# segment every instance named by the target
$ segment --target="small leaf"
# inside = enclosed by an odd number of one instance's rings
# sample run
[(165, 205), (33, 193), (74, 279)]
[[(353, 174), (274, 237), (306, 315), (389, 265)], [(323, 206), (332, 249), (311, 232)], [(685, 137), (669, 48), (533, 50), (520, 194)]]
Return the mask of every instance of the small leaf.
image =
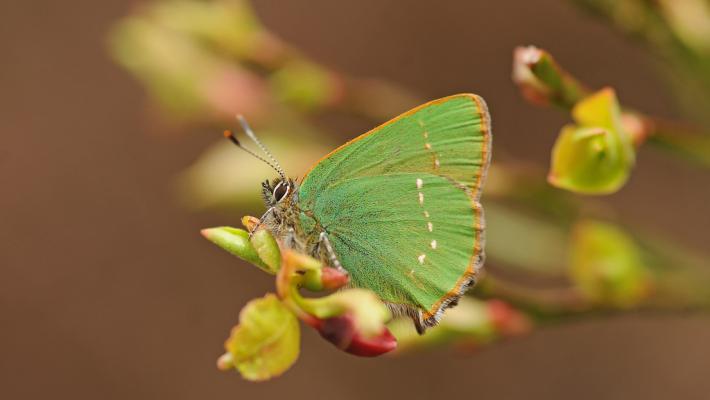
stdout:
[(248, 232), (241, 229), (229, 227), (217, 227), (204, 229), (200, 232), (204, 237), (228, 252), (248, 262), (253, 264), (266, 272), (270, 274), (274, 274), (270, 267), (265, 264), (261, 259), (257, 251), (250, 241)]
[(571, 277), (578, 287), (594, 302), (625, 308), (634, 306), (642, 302), (650, 292), (651, 282), (649, 273), (644, 264), (638, 247), (631, 237), (625, 232), (611, 224), (595, 221), (583, 221), (578, 224), (574, 232), (571, 251)]
[[(279, 375), (286, 371), (298, 358), (300, 342), (300, 329), (298, 321), (292, 312), (273, 294), (268, 294), (264, 297), (250, 301), (240, 313), (239, 325), (234, 328), (225, 344), (225, 348), (231, 357), (220, 357), (221, 363), (230, 362), (242, 375), (246, 380), (259, 381), (266, 380)], [(225, 370), (229, 366), (220, 366)]]

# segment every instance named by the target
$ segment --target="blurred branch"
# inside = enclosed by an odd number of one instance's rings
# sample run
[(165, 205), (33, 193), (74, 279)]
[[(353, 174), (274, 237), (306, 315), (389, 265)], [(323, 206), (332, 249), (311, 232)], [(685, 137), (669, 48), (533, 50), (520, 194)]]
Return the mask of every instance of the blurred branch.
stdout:
[(703, 166), (710, 167), (710, 135), (706, 132), (701, 132), (698, 127), (679, 122), (650, 117), (647, 117), (640, 122), (649, 125), (644, 129), (647, 134), (649, 143), (669, 151), (677, 153), (680, 156)]
[(710, 5), (706, 0), (660, 0), (656, 1), (640, 0), (572, 0), (573, 3), (610, 23), (621, 31), (646, 44), (649, 48), (662, 62), (662, 70), (685, 109), (690, 111), (691, 116), (710, 127), (710, 116), (707, 112), (710, 107), (710, 39)]

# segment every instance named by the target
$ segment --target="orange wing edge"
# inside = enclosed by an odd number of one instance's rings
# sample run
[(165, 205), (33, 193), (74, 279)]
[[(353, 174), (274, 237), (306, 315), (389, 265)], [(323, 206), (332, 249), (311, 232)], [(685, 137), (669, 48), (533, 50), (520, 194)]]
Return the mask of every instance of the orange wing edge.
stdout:
[(479, 95), (468, 94), (475, 103), (482, 127), (483, 141), (482, 154), (483, 166), (478, 172), (475, 185), (471, 187), (470, 198), (474, 212), (476, 216), (473, 228), (476, 232), (476, 239), (473, 247), (471, 259), (466, 270), (452, 289), (439, 299), (430, 309), (422, 314), (423, 327), (433, 327), (438, 323), (445, 310), (457, 304), (459, 298), (463, 296), (467, 290), (473, 286), (481, 273), (485, 258), (484, 248), (485, 244), (485, 221), (483, 209), (480, 203), (480, 199), (491, 159), (492, 139), (491, 120), (487, 105)]

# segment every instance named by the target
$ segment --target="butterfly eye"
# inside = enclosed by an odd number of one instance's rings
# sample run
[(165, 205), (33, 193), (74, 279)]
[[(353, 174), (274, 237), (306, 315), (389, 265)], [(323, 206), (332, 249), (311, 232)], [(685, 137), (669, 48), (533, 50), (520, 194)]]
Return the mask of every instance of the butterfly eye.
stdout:
[(282, 201), (288, 194), (290, 190), (290, 186), (288, 183), (280, 182), (274, 187), (273, 193), (275, 200), (278, 202)]

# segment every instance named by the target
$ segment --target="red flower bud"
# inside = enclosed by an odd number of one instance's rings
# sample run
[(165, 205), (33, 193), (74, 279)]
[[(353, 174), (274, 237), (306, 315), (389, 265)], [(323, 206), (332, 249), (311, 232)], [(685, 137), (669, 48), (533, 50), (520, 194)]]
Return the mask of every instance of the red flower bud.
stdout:
[(335, 317), (317, 321), (314, 325), (323, 338), (334, 344), (338, 348), (353, 355), (365, 357), (374, 357), (386, 353), (395, 349), (397, 345), (396, 339), (387, 328), (383, 326), (382, 331), (378, 334), (374, 336), (366, 337), (358, 330), (351, 312), (343, 315)]

